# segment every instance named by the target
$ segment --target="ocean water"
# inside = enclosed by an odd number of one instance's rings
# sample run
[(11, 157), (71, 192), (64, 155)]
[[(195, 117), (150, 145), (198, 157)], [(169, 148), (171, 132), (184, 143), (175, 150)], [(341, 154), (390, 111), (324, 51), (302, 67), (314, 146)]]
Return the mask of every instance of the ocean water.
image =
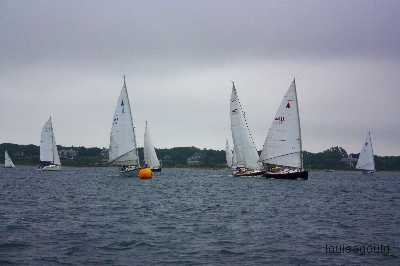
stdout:
[[(65, 168), (59, 172), (40, 172), (31, 167), (22, 167), (15, 169), (0, 169), (0, 265), (199, 265), (400, 265), (400, 172), (379, 172), (369, 177), (356, 172), (311, 172), (308, 181), (292, 181), (267, 179), (260, 177), (232, 177), (228, 170), (178, 169), (166, 169), (154, 179), (146, 181), (119, 176), (117, 168)], [(361, 252), (361, 248), (381, 246), (389, 247), (389, 252)], [(361, 247), (350, 252), (329, 252), (335, 246)]]

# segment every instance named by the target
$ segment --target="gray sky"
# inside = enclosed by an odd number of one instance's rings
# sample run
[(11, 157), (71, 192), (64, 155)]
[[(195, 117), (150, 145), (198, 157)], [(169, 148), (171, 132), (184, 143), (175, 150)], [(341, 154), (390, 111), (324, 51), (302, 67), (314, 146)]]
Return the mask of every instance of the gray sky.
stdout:
[(159, 147), (190, 146), (223, 149), (226, 137), (230, 137), (229, 111), (230, 81), (235, 79), (240, 99), (245, 109), (258, 149), (262, 147), (267, 131), (281, 100), (293, 77), (296, 77), (300, 105), (304, 150), (319, 151), (334, 145), (340, 145), (352, 152), (358, 152), (369, 128), (373, 131), (375, 153), (383, 155), (400, 155), (400, 106), (400, 92), (397, 80), (400, 68), (400, 1), (337, 0), (333, 1), (236, 1), (230, 0), (208, 1), (65, 1), (0, 1), (0, 142), (27, 143), (39, 144), (41, 126), (52, 113), (57, 143), (63, 145), (108, 146), (113, 113), (122, 84), (122, 74), (126, 75), (139, 144), (143, 143), (144, 120), (149, 120), (154, 143)]

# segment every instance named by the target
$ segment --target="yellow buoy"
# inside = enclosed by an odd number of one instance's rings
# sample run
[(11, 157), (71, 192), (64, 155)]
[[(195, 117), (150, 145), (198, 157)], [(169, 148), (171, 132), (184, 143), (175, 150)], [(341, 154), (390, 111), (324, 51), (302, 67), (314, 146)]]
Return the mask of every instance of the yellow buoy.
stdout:
[(143, 168), (139, 170), (138, 175), (140, 179), (151, 179), (153, 177), (153, 173), (151, 169), (149, 168)]

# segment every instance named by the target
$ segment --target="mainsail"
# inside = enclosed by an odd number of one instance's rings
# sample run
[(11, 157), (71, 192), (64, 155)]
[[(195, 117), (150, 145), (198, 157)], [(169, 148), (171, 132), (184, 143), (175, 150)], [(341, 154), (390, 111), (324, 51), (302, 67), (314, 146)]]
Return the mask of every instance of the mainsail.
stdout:
[(157, 155), (153, 144), (151, 139), (150, 132), (149, 130), (147, 120), (145, 125), (144, 142), (144, 161), (147, 165), (149, 167), (154, 169), (159, 168), (160, 168), (160, 163), (157, 157)]
[(5, 160), (4, 167), (7, 168), (15, 168), (15, 166), (12, 160), (7, 151), (6, 149), (5, 152)]
[(356, 169), (371, 171), (375, 171), (374, 155), (373, 153), (372, 140), (370, 130), (367, 135), (366, 139), (363, 145), (356, 165)]
[(238, 97), (236, 88), (233, 82), (230, 107), (231, 127), (234, 149), (237, 161), (237, 166), (255, 170), (260, 169), (260, 165), (258, 163), (259, 157), (255, 145), (248, 127), (244, 112), (241, 104)]
[(265, 164), (284, 166), (303, 169), (302, 150), (302, 146), (300, 122), (297, 96), (295, 80), (293, 80), (280, 105), (267, 135), (260, 158), (260, 160)]
[(225, 149), (226, 161), (228, 167), (232, 167), (232, 162), (233, 158), (232, 158), (233, 156), (232, 151), (229, 144), (228, 140), (226, 140), (226, 145)]
[(119, 97), (117, 103), (113, 119), (110, 137), (109, 158), (109, 163), (116, 165), (124, 166), (131, 165), (139, 166), (139, 164), (135, 134), (129, 99), (126, 85), (125, 76), (124, 77), (123, 86)]
[(232, 168), (236, 168), (238, 164), (237, 163), (236, 154), (233, 148), (232, 153)]
[(51, 116), (46, 123), (44, 125), (41, 132), (40, 153), (40, 161), (43, 162), (48, 162), (52, 163), (56, 165), (61, 165), (60, 159), (57, 148), (54, 133)]

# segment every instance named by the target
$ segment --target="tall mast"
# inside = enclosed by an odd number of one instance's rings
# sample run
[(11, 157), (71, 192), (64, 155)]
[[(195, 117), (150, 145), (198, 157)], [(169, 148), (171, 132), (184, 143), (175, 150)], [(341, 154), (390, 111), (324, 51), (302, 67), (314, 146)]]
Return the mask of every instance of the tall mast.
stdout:
[(53, 163), (54, 165), (55, 160), (54, 151), (54, 147), (55, 143), (54, 138), (54, 134), (52, 122), (51, 115), (50, 118), (50, 123), (51, 127), (49, 128), (51, 128), (52, 140), (52, 151)]
[(295, 77), (293, 80), (293, 84), (294, 88), (296, 101), (297, 111), (297, 116), (299, 128), (298, 127), (299, 132), (300, 144), (300, 155), (301, 165), (301, 169), (303, 169), (303, 160), (302, 145), (301, 128), (300, 122), (299, 109), (298, 99), (297, 94), (297, 90), (295, 81)]
[[(136, 139), (136, 135), (134, 130), (133, 139), (134, 137), (135, 150), (137, 158), (137, 165), (139, 168), (140, 164), (138, 150)], [(127, 101), (128, 99), (129, 106), (131, 106), (130, 104), (130, 100), (128, 95), (126, 83), (126, 78), (124, 74), (123, 76), (123, 87), (125, 88), (127, 96)], [(132, 110), (130, 110), (131, 112), (130, 117), (131, 115), (131, 124), (133, 129), (135, 130), (135, 127), (133, 123)]]

